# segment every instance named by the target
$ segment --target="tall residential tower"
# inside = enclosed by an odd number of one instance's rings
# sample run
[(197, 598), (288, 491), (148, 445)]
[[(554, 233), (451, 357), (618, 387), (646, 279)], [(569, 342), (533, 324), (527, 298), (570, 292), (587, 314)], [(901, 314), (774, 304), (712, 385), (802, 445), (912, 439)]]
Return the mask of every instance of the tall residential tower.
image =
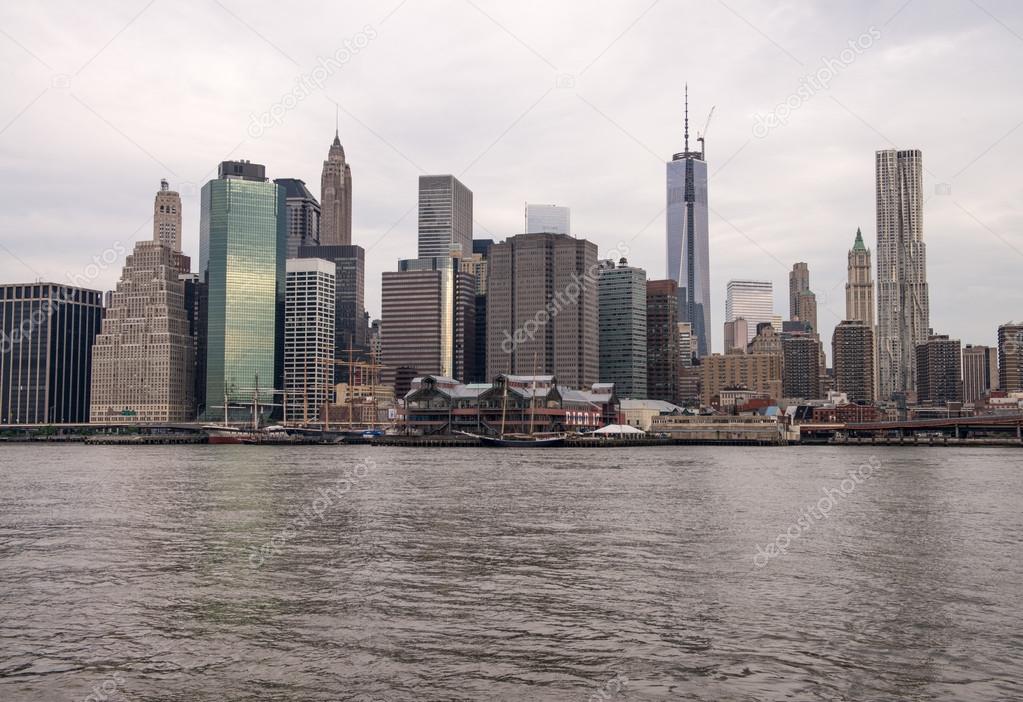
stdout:
[(926, 273), (926, 247), (923, 239), (922, 184), (922, 153), (918, 150), (881, 150), (876, 153), (877, 280), (878, 286), (879, 397), (884, 400), (916, 389), (916, 346), (928, 342), (929, 326), (929, 303)]

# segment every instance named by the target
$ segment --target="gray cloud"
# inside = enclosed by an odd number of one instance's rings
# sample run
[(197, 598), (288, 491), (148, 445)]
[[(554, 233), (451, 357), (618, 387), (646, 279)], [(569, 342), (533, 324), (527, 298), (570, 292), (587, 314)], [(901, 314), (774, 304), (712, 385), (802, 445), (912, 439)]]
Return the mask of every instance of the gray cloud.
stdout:
[[(0, 280), (67, 279), (115, 242), (149, 236), (152, 198), (162, 176), (184, 192), (186, 252), (198, 257), (198, 189), (225, 157), (265, 162), (272, 177), (301, 177), (318, 193), (320, 168), (333, 134), (335, 102), (343, 107), (342, 138), (353, 169), (355, 240), (369, 249), (366, 299), (373, 314), (379, 312), (380, 274), (416, 252), (416, 176), (422, 171), (457, 173), (475, 193), (477, 236), (502, 238), (520, 231), (524, 200), (571, 205), (574, 231), (607, 249), (632, 238), (632, 262), (664, 277), (664, 163), (681, 143), (681, 84), (690, 82), (692, 131), (701, 128), (711, 105), (717, 105), (707, 142), (711, 173), (711, 255), (716, 347), (720, 347), (725, 284), (733, 276), (773, 280), (777, 312), (787, 314), (787, 270), (797, 259), (809, 262), (825, 338), (844, 311), (845, 254), (859, 225), (870, 246), (874, 238), (873, 152), (891, 146), (923, 149), (927, 171), (925, 217), (934, 328), (970, 343), (993, 343), (997, 323), (1022, 316), (1023, 221), (1018, 163), (1023, 143), (1023, 92), (1018, 67), (1023, 59), (1023, 11), (1011, 0), (813, 3), (635, 1), (595, 11), (590, 3), (464, 1), (369, 3), (313, 3), (285, 9), (280, 3), (223, 1), (194, 4), (61, 3), (0, 9), (0, 61), (5, 67), (0, 106), (0, 244)], [(367, 24), (378, 35), (258, 139), (249, 134), (250, 115), (266, 110)], [(800, 81), (873, 26), (881, 36), (764, 138), (753, 136), (754, 115), (768, 113), (799, 89)], [(97, 279), (96, 287), (113, 287), (116, 265)]]

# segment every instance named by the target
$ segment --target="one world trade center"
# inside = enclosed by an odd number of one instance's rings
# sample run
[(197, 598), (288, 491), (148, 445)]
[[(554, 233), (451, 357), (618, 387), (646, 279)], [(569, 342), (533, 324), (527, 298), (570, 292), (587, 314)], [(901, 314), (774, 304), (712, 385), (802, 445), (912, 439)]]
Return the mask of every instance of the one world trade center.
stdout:
[(708, 181), (704, 138), (698, 135), (699, 151), (689, 150), (688, 105), (686, 90), (684, 126), (684, 151), (675, 154), (667, 164), (666, 252), (667, 269), (666, 275), (678, 284), (679, 320), (691, 323), (695, 354), (701, 358), (711, 352), (711, 327), (709, 259)]

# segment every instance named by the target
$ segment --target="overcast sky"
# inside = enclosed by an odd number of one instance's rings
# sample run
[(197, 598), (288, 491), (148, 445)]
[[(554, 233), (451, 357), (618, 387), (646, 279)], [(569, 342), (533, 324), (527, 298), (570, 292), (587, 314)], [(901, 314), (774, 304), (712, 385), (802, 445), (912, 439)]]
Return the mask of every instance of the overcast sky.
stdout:
[[(320, 171), (334, 132), (335, 104), (341, 107), (341, 134), (354, 181), (354, 241), (367, 249), (366, 301), (374, 318), (380, 313), (380, 274), (416, 253), (416, 188), (420, 173), (454, 173), (475, 193), (475, 237), (501, 239), (522, 231), (524, 201), (571, 206), (573, 234), (595, 241), (603, 252), (627, 241), (632, 264), (646, 268), (650, 278), (664, 278), (665, 161), (681, 148), (682, 84), (689, 82), (691, 130), (696, 134), (716, 105), (706, 142), (709, 163), (713, 347), (720, 351), (726, 282), (734, 277), (773, 280), (776, 312), (787, 316), (788, 271), (794, 261), (808, 262), (826, 348), (834, 325), (844, 314), (846, 255), (860, 226), (870, 249), (875, 248), (874, 151), (884, 148), (918, 148), (924, 152), (925, 224), (933, 328), (969, 343), (993, 344), (998, 323), (1023, 317), (1023, 73), (1023, 6), (1015, 0), (886, 0), (843, 3), (649, 0), (616, 3), (472, 0), (281, 2), (206, 0), (184, 3), (127, 1), (6, 3), (0, 11), (0, 165), (0, 281), (76, 280), (104, 290), (115, 285), (123, 258), (98, 271), (93, 258), (151, 234), (152, 199), (163, 176), (183, 194), (185, 250), (198, 262), (199, 189), (225, 158), (243, 158), (265, 164), (269, 177), (301, 177), (318, 196)], [(253, 118), (272, 110), (280, 118), (257, 127)]]

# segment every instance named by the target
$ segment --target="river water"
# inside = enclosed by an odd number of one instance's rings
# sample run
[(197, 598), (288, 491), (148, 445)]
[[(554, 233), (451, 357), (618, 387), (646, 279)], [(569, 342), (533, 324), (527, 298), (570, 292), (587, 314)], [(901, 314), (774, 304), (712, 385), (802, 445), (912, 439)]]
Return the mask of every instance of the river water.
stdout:
[(675, 700), (1023, 700), (1023, 452), (1005, 449), (672, 447), (590, 450), (405, 449), (360, 447), (115, 447), (0, 445), (0, 700)]

